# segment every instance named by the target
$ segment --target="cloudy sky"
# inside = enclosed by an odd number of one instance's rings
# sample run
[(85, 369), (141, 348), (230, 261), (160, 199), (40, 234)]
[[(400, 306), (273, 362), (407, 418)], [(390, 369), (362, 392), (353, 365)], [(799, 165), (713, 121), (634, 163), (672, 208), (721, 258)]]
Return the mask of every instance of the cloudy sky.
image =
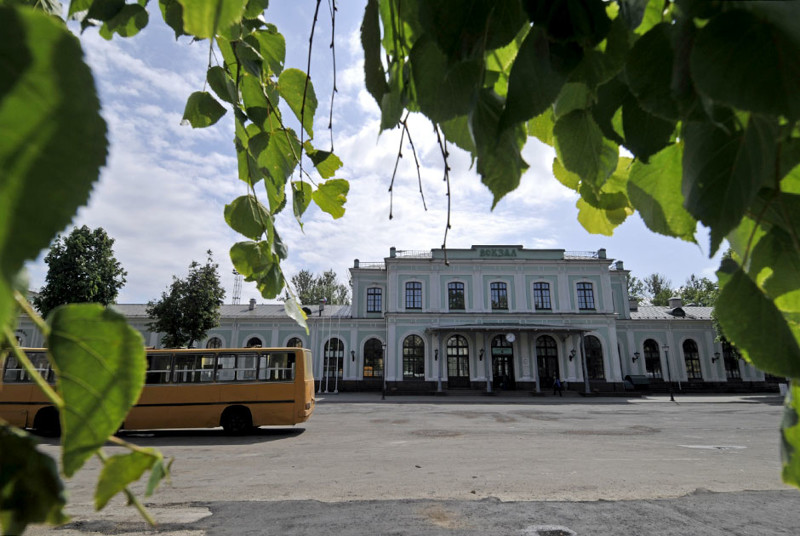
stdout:
[[(192, 43), (185, 37), (177, 41), (157, 12), (157, 3), (151, 3), (151, 23), (135, 38), (104, 40), (91, 28), (81, 36), (87, 59), (94, 72), (110, 134), (110, 156), (87, 206), (80, 210), (73, 224), (104, 228), (115, 240), (115, 255), (129, 273), (119, 303), (143, 303), (159, 297), (175, 276), (184, 277), (192, 260), (204, 262), (206, 249), (213, 250), (230, 304), (234, 286), (229, 251), (232, 244), (243, 239), (226, 226), (223, 216), (224, 205), (247, 191), (237, 176), (231, 111), (214, 127), (196, 130), (180, 124), (185, 101), (193, 91), (202, 90), (208, 59), (208, 42)], [(302, 230), (289, 210), (279, 221), (279, 232), (289, 247), (289, 258), (284, 268), (289, 276), (304, 268), (317, 273), (332, 268), (346, 284), (354, 260), (381, 261), (393, 245), (400, 250), (429, 250), (442, 246), (447, 215), (447, 200), (441, 158), (430, 125), (419, 117), (411, 119), (413, 141), (420, 159), (424, 205), (421, 198), (414, 161), (407, 144), (403, 149), (392, 198), (388, 190), (401, 138), (398, 130), (379, 133), (379, 109), (364, 88), (359, 30), (364, 2), (349, 1), (338, 4), (335, 39), (337, 91), (333, 106), (333, 149), (345, 164), (336, 175), (351, 182), (345, 216), (336, 220), (312, 207), (305, 215)], [(610, 258), (621, 259), (638, 278), (657, 271), (666, 275), (677, 288), (691, 273), (711, 277), (719, 262), (708, 259), (707, 232), (699, 228), (697, 239), (700, 246), (649, 233), (637, 215), (629, 219), (610, 237), (588, 234), (577, 221), (576, 194), (560, 185), (551, 174), (553, 150), (531, 138), (523, 153), (530, 167), (518, 188), (491, 210), (492, 197), (470, 165), (469, 158), (453, 146), (451, 155), (452, 215), (447, 247), (468, 248), (474, 244), (519, 244), (529, 248), (560, 248), (572, 251), (594, 251), (604, 246)], [(314, 41), (311, 75), (319, 102), (315, 124), (315, 146), (329, 150), (332, 136), (327, 128), (333, 77), (330, 47), (332, 23), (324, 1)], [(272, 2), (266, 18), (276, 24), (287, 40), (287, 65), (305, 70), (314, 0)], [(32, 290), (42, 287), (46, 273), (43, 254), (29, 266)], [(251, 283), (243, 283), (241, 302), (254, 298), (266, 303)]]

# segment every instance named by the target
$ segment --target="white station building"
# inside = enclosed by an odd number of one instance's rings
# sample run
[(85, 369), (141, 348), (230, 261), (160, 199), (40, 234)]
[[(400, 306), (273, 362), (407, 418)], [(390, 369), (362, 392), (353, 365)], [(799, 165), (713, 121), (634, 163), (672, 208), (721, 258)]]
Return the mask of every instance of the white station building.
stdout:
[[(458, 390), (551, 392), (554, 379), (558, 377), (567, 389), (583, 393), (607, 393), (634, 390), (705, 392), (777, 391), (783, 379), (768, 376), (741, 360), (734, 349), (717, 341), (711, 318), (711, 308), (684, 304), (675, 297), (667, 307), (637, 305), (627, 294), (626, 272), (622, 261), (609, 259), (604, 248), (594, 252), (572, 252), (559, 249), (526, 249), (518, 245), (478, 245), (465, 250), (399, 251), (391, 247), (388, 257), (379, 262), (355, 262), (351, 268), (352, 306), (307, 304), (309, 334), (283, 313), (283, 304), (222, 305), (220, 324), (199, 347), (296, 346), (310, 348), (314, 357), (314, 373), (321, 391), (385, 390), (390, 393), (444, 393)], [(145, 305), (115, 305), (143, 335), (147, 346), (160, 347), (161, 334), (149, 331)], [(42, 345), (41, 335), (22, 320), (18, 335), (26, 346)]]

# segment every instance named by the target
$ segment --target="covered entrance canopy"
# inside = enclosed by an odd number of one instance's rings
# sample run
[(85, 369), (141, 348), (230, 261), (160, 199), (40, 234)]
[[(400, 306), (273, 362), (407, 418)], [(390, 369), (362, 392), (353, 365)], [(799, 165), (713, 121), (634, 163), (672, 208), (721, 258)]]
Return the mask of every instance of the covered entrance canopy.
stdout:
[[(444, 332), (472, 332), (488, 334), (500, 334), (513, 335), (524, 332), (531, 333), (544, 333), (553, 334), (561, 337), (573, 335), (578, 335), (581, 339), (580, 349), (584, 380), (586, 392), (589, 392), (588, 376), (585, 366), (583, 335), (593, 330), (584, 328), (559, 324), (527, 324), (506, 322), (502, 323), (456, 324), (438, 325), (430, 326), (425, 329), (426, 333), (437, 334)], [(491, 391), (491, 382), (487, 381), (487, 390)], [(537, 373), (537, 384), (541, 381)], [(512, 337), (509, 342), (514, 342)]]

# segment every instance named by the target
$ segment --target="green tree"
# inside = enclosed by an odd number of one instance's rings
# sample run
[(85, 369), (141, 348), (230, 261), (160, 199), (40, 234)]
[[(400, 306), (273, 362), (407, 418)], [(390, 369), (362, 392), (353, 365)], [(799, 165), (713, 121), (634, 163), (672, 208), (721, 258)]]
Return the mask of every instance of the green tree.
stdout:
[(652, 305), (661, 306), (667, 306), (671, 297), (675, 294), (671, 281), (662, 274), (657, 273), (653, 273), (643, 279), (643, 283), (646, 295)]
[(681, 298), (684, 304), (694, 304), (707, 307), (713, 307), (716, 301), (719, 291), (717, 283), (705, 277), (698, 278), (692, 273), (684, 285), (678, 289), (678, 294)]
[(127, 273), (116, 259), (112, 248), (114, 241), (103, 228), (91, 229), (85, 225), (79, 228), (75, 227), (67, 237), (57, 236), (44, 260), (48, 267), (45, 283), (38, 295), (33, 298), (33, 302), (42, 316), (46, 316), (58, 306), (70, 303), (89, 303), (93, 302), (107, 305), (115, 303), (119, 290), (125, 285)]
[(147, 314), (155, 320), (147, 325), (150, 330), (164, 334), (161, 340), (163, 346), (169, 348), (192, 347), (194, 343), (203, 339), (209, 330), (219, 325), (220, 314), (219, 309), (226, 293), (221, 286), (217, 264), (213, 263), (212, 253), (209, 249), (206, 265), (201, 265), (195, 261), (190, 264), (188, 276), (184, 280), (174, 276), (168, 292), (163, 292), (159, 301), (150, 301), (147, 305)]
[[(303, 270), (292, 276), (291, 281), (292, 285), (301, 304), (308, 305), (317, 304), (324, 298), (328, 304), (341, 305), (348, 305), (350, 302), (350, 293), (347, 286), (338, 282), (337, 275), (334, 270), (330, 269), (316, 276), (311, 272), (307, 270)], [(283, 299), (289, 299), (288, 293)]]
[(627, 285), (627, 290), (629, 298), (639, 300), (643, 300), (645, 296), (644, 284), (641, 280), (634, 276), (629, 272), (626, 277)]

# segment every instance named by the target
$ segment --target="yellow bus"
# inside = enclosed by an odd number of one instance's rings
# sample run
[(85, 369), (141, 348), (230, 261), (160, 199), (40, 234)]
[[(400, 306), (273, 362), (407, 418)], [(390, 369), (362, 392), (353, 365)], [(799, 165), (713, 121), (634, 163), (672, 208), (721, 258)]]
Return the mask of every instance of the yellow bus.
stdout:
[[(242, 434), (255, 427), (270, 425), (292, 425), (307, 421), (315, 407), (311, 352), (302, 348), (245, 348), (241, 349), (195, 349), (147, 350), (146, 382), (137, 404), (131, 409), (122, 426), (126, 430), (221, 427), (229, 434)], [(20, 428), (30, 428), (43, 435), (58, 435), (60, 428), (58, 412), (11, 354), (5, 362), (0, 390), (0, 418)], [(52, 383), (55, 379), (44, 349), (24, 349), (27, 355), (41, 375)]]

